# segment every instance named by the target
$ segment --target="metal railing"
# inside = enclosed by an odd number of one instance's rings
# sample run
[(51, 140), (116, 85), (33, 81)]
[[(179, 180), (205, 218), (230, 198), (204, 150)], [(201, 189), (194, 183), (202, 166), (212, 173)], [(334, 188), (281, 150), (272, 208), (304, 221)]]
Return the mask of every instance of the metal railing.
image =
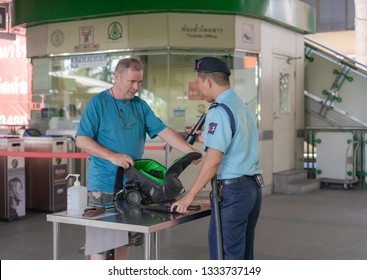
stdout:
[(333, 49), (327, 47), (327, 46), (323, 45), (316, 41), (305, 36), (305, 59), (312, 61), (312, 53), (316, 53), (322, 57), (328, 60), (336, 63), (340, 65), (345, 65), (351, 68), (351, 70), (364, 76), (367, 77), (367, 65), (359, 62), (354, 59), (347, 56)]

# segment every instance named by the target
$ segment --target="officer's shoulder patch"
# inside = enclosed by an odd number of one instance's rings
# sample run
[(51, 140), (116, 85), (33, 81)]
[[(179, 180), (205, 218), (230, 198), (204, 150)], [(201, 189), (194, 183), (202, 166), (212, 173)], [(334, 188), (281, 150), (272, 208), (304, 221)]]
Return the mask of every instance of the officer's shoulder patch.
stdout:
[(213, 123), (213, 122), (209, 124), (208, 130), (208, 134), (214, 134), (215, 131), (217, 126), (217, 123)]

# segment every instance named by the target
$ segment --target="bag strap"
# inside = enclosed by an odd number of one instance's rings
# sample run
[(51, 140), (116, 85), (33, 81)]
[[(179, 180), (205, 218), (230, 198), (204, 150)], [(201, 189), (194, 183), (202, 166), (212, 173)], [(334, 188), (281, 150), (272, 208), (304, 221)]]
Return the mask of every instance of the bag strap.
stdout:
[(124, 173), (125, 169), (120, 166), (117, 168), (115, 181), (114, 186), (114, 196), (120, 191), (123, 189), (123, 185)]
[(209, 110), (217, 107), (218, 106), (222, 107), (227, 113), (230, 119), (230, 123), (232, 132), (232, 139), (235, 133), (235, 119), (233, 114), (229, 107), (225, 104), (223, 103), (213, 102), (210, 107)]

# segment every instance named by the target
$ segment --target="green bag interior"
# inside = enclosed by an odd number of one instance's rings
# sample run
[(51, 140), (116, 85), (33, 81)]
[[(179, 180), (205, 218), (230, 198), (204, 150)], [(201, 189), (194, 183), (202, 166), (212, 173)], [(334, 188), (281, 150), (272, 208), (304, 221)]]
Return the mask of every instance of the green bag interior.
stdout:
[[(200, 158), (202, 156), (196, 152), (191, 152), (193, 153), (186, 154), (177, 159), (172, 163), (168, 169), (156, 161), (152, 159), (142, 159), (135, 161), (134, 166), (134, 170), (136, 170), (146, 177), (163, 186), (166, 183), (172, 186), (178, 185), (176, 181), (179, 174), (190, 164), (192, 160)], [(189, 159), (183, 162), (182, 159)], [(126, 172), (130, 172), (129, 170)]]
[[(147, 177), (162, 185), (164, 182), (164, 180), (167, 170), (166, 168), (157, 162), (153, 160), (149, 159), (142, 159), (134, 162), (134, 167)], [(162, 178), (158, 178), (151, 174), (150, 173), (151, 171), (160, 172), (162, 172)]]

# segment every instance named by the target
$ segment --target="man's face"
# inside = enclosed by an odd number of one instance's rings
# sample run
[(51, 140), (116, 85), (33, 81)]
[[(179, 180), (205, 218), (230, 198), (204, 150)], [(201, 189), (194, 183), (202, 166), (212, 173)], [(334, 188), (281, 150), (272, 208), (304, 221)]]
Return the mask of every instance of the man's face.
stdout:
[(196, 78), (195, 82), (199, 91), (203, 96), (206, 101), (210, 102), (214, 101), (214, 99), (210, 97), (209, 90), (210, 89), (208, 85), (208, 81), (206, 81), (207, 78), (203, 80), (202, 81), (201, 76), (200, 78), (196, 72)]
[(116, 81), (115, 83), (119, 89), (122, 93), (121, 97), (125, 100), (134, 98), (135, 95), (138, 91), (140, 87), (143, 77), (143, 71), (137, 71), (129, 69), (125, 70), (126, 71), (116, 73), (115, 76)]

